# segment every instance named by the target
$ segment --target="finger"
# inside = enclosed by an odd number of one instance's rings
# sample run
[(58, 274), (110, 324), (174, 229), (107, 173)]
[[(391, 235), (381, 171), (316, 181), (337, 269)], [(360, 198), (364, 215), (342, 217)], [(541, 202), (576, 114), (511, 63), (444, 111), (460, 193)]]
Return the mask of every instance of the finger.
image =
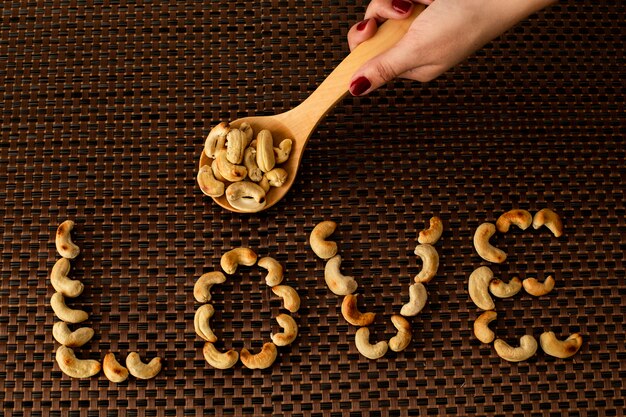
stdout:
[(413, 2), (408, 0), (373, 0), (368, 6), (365, 15), (365, 19), (375, 19), (380, 24), (388, 19), (392, 19), (396, 20), (403, 19), (409, 16), (414, 6)]
[(415, 62), (419, 62), (417, 54), (421, 53), (417, 49), (411, 36), (406, 36), (391, 48), (370, 60), (357, 70), (352, 76), (349, 89), (351, 93), (356, 96), (367, 94), (400, 75), (405, 73), (415, 67)]
[(347, 35), (349, 47), (351, 51), (355, 48), (361, 43), (369, 39), (374, 36), (377, 31), (377, 22), (373, 19), (366, 19), (352, 26)]

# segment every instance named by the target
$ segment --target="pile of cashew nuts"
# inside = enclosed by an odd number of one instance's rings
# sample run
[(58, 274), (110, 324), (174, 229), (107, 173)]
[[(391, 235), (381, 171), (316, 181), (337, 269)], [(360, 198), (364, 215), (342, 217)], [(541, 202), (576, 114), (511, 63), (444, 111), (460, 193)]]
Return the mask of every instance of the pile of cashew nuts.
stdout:
[(161, 358), (155, 357), (147, 364), (142, 362), (140, 356), (135, 352), (129, 353), (126, 359), (126, 368), (119, 363), (112, 352), (106, 354), (101, 365), (99, 361), (90, 359), (80, 359), (76, 357), (73, 348), (81, 347), (90, 341), (94, 335), (94, 330), (89, 327), (81, 327), (73, 331), (67, 325), (81, 323), (88, 319), (88, 313), (82, 310), (72, 309), (66, 305), (66, 298), (77, 298), (84, 290), (83, 282), (69, 278), (70, 266), (70, 260), (76, 258), (80, 252), (80, 248), (72, 241), (71, 232), (74, 227), (74, 221), (66, 220), (58, 226), (55, 242), (58, 253), (63, 257), (55, 263), (50, 275), (50, 281), (55, 291), (50, 300), (50, 304), (55, 314), (60, 320), (53, 325), (52, 334), (56, 341), (61, 344), (56, 352), (56, 360), (62, 372), (73, 378), (88, 378), (98, 374), (102, 369), (107, 378), (113, 382), (118, 383), (126, 380), (129, 374), (139, 379), (151, 379), (161, 371)]
[[(223, 272), (213, 271), (204, 274), (196, 281), (193, 292), (195, 300), (202, 304), (196, 311), (194, 319), (194, 326), (196, 334), (204, 340), (203, 355), (208, 364), (218, 369), (228, 369), (234, 366), (239, 359), (248, 369), (264, 369), (269, 367), (275, 362), (278, 353), (277, 346), (286, 346), (290, 344), (296, 339), (298, 332), (298, 327), (292, 316), (288, 314), (279, 314), (275, 320), (284, 331), (271, 335), (272, 342), (265, 343), (259, 353), (253, 354), (244, 347), (239, 354), (234, 348), (222, 353), (214, 346), (218, 339), (211, 327), (210, 320), (215, 311), (212, 305), (208, 304), (211, 300), (211, 290), (213, 286), (226, 282), (226, 277)], [(223, 254), (219, 264), (227, 275), (234, 275), (239, 265), (250, 266), (257, 265), (267, 271), (265, 281), (275, 295), (282, 298), (284, 308), (292, 313), (297, 312), (300, 306), (300, 298), (295, 289), (287, 285), (282, 285), (284, 273), (282, 265), (272, 257), (264, 257), (257, 261), (257, 254), (250, 249), (241, 247), (233, 249)]]
[(274, 147), (273, 137), (269, 130), (262, 130), (258, 132), (255, 141), (253, 129), (249, 124), (244, 122), (237, 128), (232, 127), (225, 121), (212, 128), (205, 141), (204, 154), (213, 160), (211, 164), (202, 166), (197, 175), (197, 183), (204, 194), (217, 198), (225, 194), (227, 200), (231, 206), (243, 212), (253, 213), (262, 210), (266, 204), (266, 193), (270, 192), (270, 187), (280, 187), (286, 182), (288, 174), (284, 169), (276, 166), (287, 161), (290, 155), (293, 141), (289, 139), (282, 140), (278, 147)]
[(342, 315), (348, 323), (358, 327), (355, 337), (355, 343), (358, 351), (368, 359), (377, 359), (383, 357), (389, 349), (395, 352), (400, 352), (408, 346), (412, 338), (411, 324), (402, 316), (409, 317), (417, 315), (425, 306), (427, 299), (427, 293), (424, 283), (430, 282), (436, 274), (439, 264), (439, 257), (434, 245), (442, 235), (443, 227), (441, 219), (433, 216), (430, 220), (430, 227), (419, 234), (418, 244), (414, 252), (422, 261), (423, 265), (421, 271), (414, 279), (415, 283), (409, 287), (409, 302), (401, 307), (400, 314), (392, 314), (391, 321), (398, 333), (387, 342), (382, 340), (374, 344), (370, 344), (370, 332), (367, 326), (371, 325), (375, 318), (375, 313), (369, 312), (364, 313), (360, 312), (357, 306), (357, 295), (352, 294), (358, 289), (358, 283), (353, 277), (342, 274), (340, 269), (341, 263), (341, 256), (337, 254), (338, 246), (336, 242), (327, 240), (336, 230), (337, 224), (332, 221), (324, 221), (315, 226), (310, 235), (309, 242), (312, 250), (320, 258), (326, 261), (324, 273), (325, 281), (329, 289), (336, 295), (344, 296), (341, 307)]
[[(485, 311), (474, 321), (474, 335), (483, 343), (488, 344), (493, 342), (497, 354), (502, 358), (510, 362), (520, 362), (528, 359), (536, 353), (538, 346), (537, 342), (532, 335), (525, 335), (520, 338), (520, 344), (517, 348), (511, 346), (501, 339), (496, 339), (495, 333), (487, 326), (498, 317), (494, 310), (496, 305), (488, 292), (499, 298), (508, 298), (516, 295), (523, 287), (527, 293), (536, 297), (548, 294), (555, 287), (555, 280), (549, 275), (542, 283), (534, 278), (527, 278), (522, 281), (515, 276), (507, 283), (495, 278), (491, 269), (486, 266), (481, 266), (471, 273), (469, 278), (468, 287), (470, 297), (476, 306)], [(497, 232), (506, 233), (512, 224), (524, 231), (532, 225), (535, 230), (545, 225), (557, 238), (563, 235), (563, 224), (559, 216), (553, 211), (549, 209), (542, 209), (533, 216), (527, 210), (513, 209), (501, 215), (495, 225), (488, 223), (481, 224), (477, 229), (474, 235), (474, 246), (479, 256), (487, 261), (495, 263), (502, 263), (508, 257), (506, 253), (490, 244), (489, 239)], [(540, 344), (543, 351), (549, 355), (560, 358), (567, 358), (573, 356), (581, 347), (583, 340), (581, 334), (575, 333), (562, 341), (557, 338), (554, 332), (546, 331), (540, 337)]]

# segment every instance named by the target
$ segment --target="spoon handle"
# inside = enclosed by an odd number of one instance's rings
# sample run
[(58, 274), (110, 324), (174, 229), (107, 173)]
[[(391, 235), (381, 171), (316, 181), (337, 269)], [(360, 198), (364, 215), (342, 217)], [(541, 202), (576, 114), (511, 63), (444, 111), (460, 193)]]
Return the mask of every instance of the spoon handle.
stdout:
[(321, 120), (348, 92), (349, 82), (355, 71), (367, 61), (392, 47), (405, 35), (415, 18), (424, 10), (425, 6), (417, 4), (414, 8), (411, 16), (402, 20), (390, 20), (381, 25), (376, 34), (353, 50), (331, 73), (305, 101), (295, 108), (282, 115), (286, 119), (297, 119), (297, 123), (290, 123), (294, 136), (307, 138)]

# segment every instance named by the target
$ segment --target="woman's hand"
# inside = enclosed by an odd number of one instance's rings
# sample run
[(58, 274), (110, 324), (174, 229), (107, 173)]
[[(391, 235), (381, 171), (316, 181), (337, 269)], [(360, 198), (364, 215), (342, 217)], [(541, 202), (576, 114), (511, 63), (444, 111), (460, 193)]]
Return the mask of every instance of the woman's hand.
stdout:
[[(370, 92), (397, 77), (405, 78), (424, 82), (432, 80), (531, 14), (555, 2), (555, 0), (421, 0), (418, 3), (430, 4), (414, 21), (406, 34), (395, 46), (367, 62), (353, 74), (350, 85), (350, 92), (354, 95), (362, 95)], [(408, 17), (418, 1), (400, 0), (372, 0), (367, 9), (364, 20), (354, 25), (348, 33), (348, 42), (351, 50), (376, 34), (378, 26), (387, 20), (400, 19)]]

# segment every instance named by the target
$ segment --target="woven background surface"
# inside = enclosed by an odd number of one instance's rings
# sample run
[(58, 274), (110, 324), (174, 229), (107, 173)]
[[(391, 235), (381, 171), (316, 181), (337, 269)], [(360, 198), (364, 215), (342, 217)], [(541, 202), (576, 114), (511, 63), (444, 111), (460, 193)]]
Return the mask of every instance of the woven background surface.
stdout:
[[(270, 414), (285, 416), (506, 415), (624, 416), (626, 358), (624, 318), (626, 310), (626, 242), (624, 114), (624, 3), (564, 2), (526, 21), (438, 80), (424, 85), (399, 80), (367, 98), (346, 98), (322, 123), (310, 141), (297, 182), (282, 203), (259, 215), (241, 216), (226, 212), (201, 194), (195, 183), (197, 160), (209, 128), (218, 121), (279, 112), (299, 104), (347, 53), (345, 38), (349, 25), (361, 19), (365, 4), (330, 0), (234, 2), (222, 1), (7, 0), (0, 2), (0, 92), (1, 108), (0, 177), (0, 414), (10, 416), (160, 416)], [(223, 372), (206, 365), (193, 326), (193, 283), (203, 273), (218, 268), (221, 254), (241, 244), (277, 258), (287, 268), (286, 281), (301, 294), (300, 335), (291, 347), (282, 348), (272, 369), (250, 371), (239, 365)], [(512, 343), (522, 335), (552, 330), (561, 336), (581, 331), (586, 342), (573, 359), (556, 359), (541, 353), (520, 364), (507, 363), (473, 337), (471, 326), (479, 312), (467, 295), (467, 277), (482, 261), (473, 250), (471, 236), (478, 225), (515, 206), (533, 211), (550, 206), (565, 219), (565, 236), (556, 240), (546, 229), (510, 232), (495, 241), (510, 254), (506, 264), (492, 266), (500, 278), (555, 275), (557, 286), (551, 294), (536, 299), (524, 294), (497, 302), (497, 335)], [(408, 299), (407, 287), (421, 266), (413, 253), (417, 235), (432, 214), (442, 216), (446, 230), (437, 247), (442, 262), (436, 279), (427, 285), (430, 296), (426, 310), (411, 320), (415, 338), (405, 351), (373, 362), (359, 355), (354, 345), (355, 330), (340, 315), (340, 299), (326, 289), (322, 263), (307, 246), (308, 233), (321, 219), (337, 220), (344, 272), (357, 277), (366, 309), (378, 312), (372, 340), (388, 338), (395, 332), (388, 318)], [(57, 257), (53, 237), (58, 223), (69, 218), (78, 223), (73, 236), (83, 252), (72, 264), (73, 277), (83, 280), (87, 289), (72, 305), (88, 310), (96, 336), (77, 355), (101, 359), (109, 349), (121, 358), (134, 349), (144, 358), (163, 356), (165, 367), (155, 379), (112, 384), (103, 376), (74, 381), (60, 372), (54, 360), (53, 314), (48, 301), (53, 292), (47, 276)], [(225, 347), (258, 349), (278, 327), (272, 319), (282, 307), (263, 283), (258, 268), (246, 268), (215, 291), (215, 328)]]

